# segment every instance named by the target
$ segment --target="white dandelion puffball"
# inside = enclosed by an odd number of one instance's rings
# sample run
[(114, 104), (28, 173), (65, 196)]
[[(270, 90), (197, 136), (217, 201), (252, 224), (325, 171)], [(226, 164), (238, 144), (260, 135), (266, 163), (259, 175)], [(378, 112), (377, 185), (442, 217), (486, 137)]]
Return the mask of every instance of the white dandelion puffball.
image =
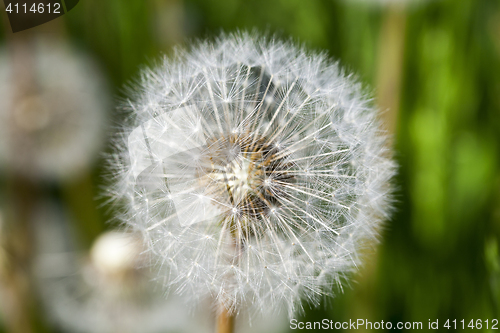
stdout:
[(150, 283), (151, 277), (143, 266), (139, 255), (143, 248), (140, 240), (135, 234), (118, 231), (110, 231), (103, 234), (97, 239), (89, 252), (78, 251), (69, 219), (66, 212), (56, 204), (45, 201), (37, 210), (35, 223), (36, 231), (35, 282), (48, 319), (62, 332), (97, 333), (107, 333), (122, 332), (126, 333), (197, 332), (197, 326), (191, 325), (188, 311), (179, 306), (179, 300), (172, 297), (165, 299), (158, 285)]
[(253, 312), (263, 312), (286, 305), (291, 316), (302, 298), (315, 304), (357, 266), (359, 250), (375, 238), (378, 224), (389, 216), (390, 181), (395, 169), (388, 152), (385, 137), (378, 125), (374, 109), (353, 80), (323, 55), (311, 53), (288, 42), (241, 33), (221, 36), (214, 42), (201, 42), (188, 51), (179, 51), (173, 59), (166, 59), (154, 69), (143, 71), (139, 84), (131, 91), (136, 95), (127, 103), (134, 116), (132, 126), (125, 130), (113, 171), (120, 178), (113, 190), (114, 195), (127, 201), (123, 221), (143, 233), (152, 255), (162, 269), (163, 281), (180, 293), (191, 296), (193, 303), (209, 295), (233, 313), (247, 306)]
[[(34, 42), (32, 48), (26, 48), (20, 59), (28, 59), (25, 63), (13, 65), (20, 53), (13, 54), (4, 49), (0, 51), (0, 168), (7, 168), (25, 176), (36, 179), (52, 180), (74, 176), (89, 166), (101, 149), (105, 136), (106, 115), (110, 102), (103, 76), (90, 58), (61, 42), (40, 39)], [(27, 74), (16, 70), (20, 67), (29, 69), (30, 78), (19, 77)], [(29, 85), (29, 87), (18, 87), (21, 85)]]

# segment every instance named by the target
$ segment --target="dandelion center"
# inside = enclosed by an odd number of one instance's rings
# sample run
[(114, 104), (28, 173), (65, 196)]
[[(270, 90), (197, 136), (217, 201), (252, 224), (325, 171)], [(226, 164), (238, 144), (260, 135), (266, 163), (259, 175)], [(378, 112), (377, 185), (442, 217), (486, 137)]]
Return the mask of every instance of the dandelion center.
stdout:
[(282, 153), (274, 144), (264, 137), (255, 137), (251, 135), (233, 135), (227, 138), (215, 139), (211, 141), (203, 155), (204, 161), (199, 179), (207, 189), (216, 205), (222, 205), (229, 204), (230, 211), (233, 215), (236, 211), (243, 217), (258, 217), (264, 214), (268, 214), (271, 208), (279, 204), (273, 184), (277, 182), (292, 182), (293, 178), (285, 175), (288, 166), (282, 157)]

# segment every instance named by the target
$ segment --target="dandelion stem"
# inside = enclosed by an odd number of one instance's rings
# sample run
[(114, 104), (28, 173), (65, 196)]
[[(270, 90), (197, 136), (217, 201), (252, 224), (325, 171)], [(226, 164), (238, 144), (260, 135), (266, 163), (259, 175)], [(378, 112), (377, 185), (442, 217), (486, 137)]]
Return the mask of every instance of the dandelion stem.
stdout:
[(217, 333), (234, 333), (234, 323), (235, 317), (234, 315), (229, 313), (229, 312), (225, 306), (222, 306), (217, 318)]

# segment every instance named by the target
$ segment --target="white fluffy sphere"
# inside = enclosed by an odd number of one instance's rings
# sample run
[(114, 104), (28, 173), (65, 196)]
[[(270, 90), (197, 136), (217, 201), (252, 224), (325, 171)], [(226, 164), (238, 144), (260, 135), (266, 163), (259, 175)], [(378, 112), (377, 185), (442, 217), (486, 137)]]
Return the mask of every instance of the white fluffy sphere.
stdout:
[(114, 174), (119, 176), (113, 191), (117, 198), (127, 200), (123, 221), (143, 233), (152, 255), (157, 260), (166, 284), (195, 301), (210, 296), (233, 312), (245, 305), (260, 313), (285, 305), (291, 315), (302, 298), (315, 304), (358, 265), (358, 251), (375, 237), (379, 223), (388, 216), (390, 193), (389, 181), (395, 171), (383, 134), (376, 119), (376, 111), (355, 82), (323, 55), (308, 52), (292, 43), (242, 33), (221, 36), (214, 42), (202, 42), (187, 51), (179, 51), (174, 59), (166, 59), (154, 69), (144, 71), (127, 104), (133, 115), (133, 122), (125, 131), (114, 160)]

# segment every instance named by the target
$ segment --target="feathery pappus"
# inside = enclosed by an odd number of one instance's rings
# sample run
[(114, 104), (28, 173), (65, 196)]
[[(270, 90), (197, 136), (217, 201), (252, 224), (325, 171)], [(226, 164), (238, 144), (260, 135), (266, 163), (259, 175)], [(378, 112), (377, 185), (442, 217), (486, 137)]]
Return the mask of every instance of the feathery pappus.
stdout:
[(160, 280), (194, 302), (210, 296), (234, 313), (247, 306), (252, 312), (264, 312), (285, 306), (290, 316), (300, 308), (301, 299), (316, 305), (324, 294), (332, 294), (332, 286), (341, 284), (346, 275), (354, 270), (359, 262), (359, 250), (376, 238), (378, 225), (389, 216), (391, 197), (390, 179), (396, 171), (384, 135), (376, 118), (376, 110), (357, 82), (324, 54), (312, 53), (293, 43), (249, 33), (222, 34), (216, 41), (200, 42), (170, 58), (166, 58), (153, 69), (145, 69), (125, 104), (133, 117), (116, 143), (116, 154), (112, 156), (112, 170), (116, 177), (112, 193), (116, 199), (125, 200), (122, 221), (143, 234), (153, 259), (158, 263)]

